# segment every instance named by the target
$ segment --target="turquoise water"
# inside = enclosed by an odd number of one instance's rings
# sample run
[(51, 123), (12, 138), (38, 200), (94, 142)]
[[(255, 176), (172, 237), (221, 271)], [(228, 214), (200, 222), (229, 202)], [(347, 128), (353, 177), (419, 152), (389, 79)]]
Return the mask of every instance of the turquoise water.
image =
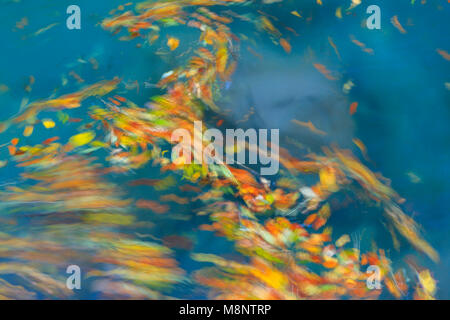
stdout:
[[(323, 89), (332, 93), (327, 98), (337, 102), (335, 115), (342, 145), (352, 145), (348, 138), (356, 136), (367, 145), (370, 168), (390, 179), (392, 187), (406, 200), (405, 208), (423, 228), (425, 237), (440, 254), (441, 260), (437, 265), (425, 259), (424, 263), (433, 273), (438, 282), (437, 298), (450, 299), (450, 281), (448, 270), (450, 263), (450, 238), (448, 234), (450, 223), (450, 92), (444, 84), (450, 82), (450, 63), (436, 52), (437, 47), (450, 53), (450, 5), (445, 1), (428, 1), (425, 5), (416, 0), (413, 6), (409, 0), (365, 2), (352, 11), (352, 18), (338, 19), (334, 12), (342, 1), (325, 1), (322, 8), (313, 1), (287, 1), (283, 4), (262, 5), (258, 3), (234, 10), (243, 13), (263, 8), (299, 34), (291, 36), (292, 54), (288, 56), (265, 35), (254, 35), (265, 58), (261, 63), (247, 51), (243, 50), (241, 63), (230, 87), (231, 105), (243, 97), (238, 84), (247, 82), (255, 88), (254, 95), (266, 90), (275, 93), (256, 106), (264, 121), (252, 123), (256, 126), (280, 127), (282, 134), (291, 134), (297, 139), (302, 139), (302, 135), (291, 131), (289, 121), (297, 115), (292, 109), (277, 111), (276, 101), (291, 95), (308, 95), (321, 101)], [(101, 28), (99, 24), (109, 11), (124, 2), (116, 0), (100, 1), (77, 0), (82, 16), (82, 30), (68, 30), (65, 25), (66, 9), (73, 1), (22, 0), (18, 1), (0, 1), (1, 36), (0, 83), (7, 85), (10, 90), (0, 95), (1, 117), (4, 121), (18, 112), (22, 99), (26, 96), (31, 101), (48, 97), (58, 87), (65, 93), (75, 91), (79, 86), (70, 76), (68, 85), (61, 89), (61, 76), (73, 70), (88, 84), (118, 76), (126, 83), (137, 81), (140, 85), (139, 93), (132, 91), (126, 96), (138, 104), (144, 104), (149, 97), (159, 93), (158, 89), (145, 87), (145, 82), (156, 83), (162, 74), (179, 63), (175, 55), (163, 60), (156, 51), (160, 45), (138, 48), (135, 41), (118, 41), (118, 37)], [(156, 236), (175, 233), (195, 235), (194, 252), (233, 252), (232, 244), (218, 239), (209, 233), (193, 231), (196, 226), (207, 222), (207, 218), (196, 217), (186, 221), (153, 221), (161, 226), (154, 232)], [(348, 208), (334, 214), (330, 222), (335, 228), (344, 230), (353, 224), (369, 230), (378, 220), (369, 214), (359, 215), (361, 208)], [(312, 66), (313, 59), (342, 75), (342, 80), (351, 79), (355, 86), (348, 95), (340, 93), (342, 83), (330, 85)], [(371, 3), (381, 7), (381, 30), (369, 30), (360, 26), (366, 16), (365, 9)], [(174, 295), (185, 298), (204, 298), (204, 292), (192, 284), (176, 288)], [(189, 272), (198, 269), (200, 264), (190, 259), (188, 251), (179, 250), (176, 257), (183, 269)], [(187, 48), (196, 35), (175, 27), (170, 34), (181, 39), (181, 46)], [(1, 183), (9, 183), (16, 179), (20, 171), (15, 167), (0, 170)], [(0, 136), (0, 145), (22, 134), (23, 128), (12, 128)], [(158, 172), (154, 167), (136, 170), (136, 177), (156, 177)], [(73, 126), (61, 126), (54, 129), (62, 139), (72, 136)], [(312, 111), (315, 120), (331, 129), (326, 113)], [(46, 129), (37, 129), (27, 142), (31, 144), (41, 142)], [(398, 16), (408, 33), (403, 34), (393, 27), (389, 19)], [(351, 41), (350, 35), (375, 51), (373, 55), (367, 54)], [(235, 23), (233, 32), (254, 34), (246, 24)], [(197, 208), (193, 205), (181, 206), (174, 206), (179, 214), (187, 215)], [(353, 117), (348, 117), (348, 104), (354, 101), (359, 101), (358, 110)], [(377, 240), (382, 243), (389, 234), (373, 227)], [(134, 197), (153, 198), (147, 189), (138, 189)], [(310, 22), (289, 13), (294, 9), (312, 17)], [(16, 29), (15, 24), (26, 16), (29, 22), (25, 29)], [(32, 75), (36, 80), (29, 94), (23, 90)], [(35, 31), (54, 23), (58, 24), (37, 36), (30, 36)], [(98, 61), (99, 68), (94, 71), (86, 61), (93, 57)], [(327, 38), (332, 37), (342, 60), (338, 59)], [(73, 111), (72, 115), (84, 118), (83, 107)], [(89, 291), (82, 291), (78, 297), (95, 298)], [(305, 140), (313, 147), (320, 142)], [(315, 53), (312, 61), (307, 53), (311, 50)], [(280, 89), (273, 89), (273, 80), (278, 83)], [(117, 182), (126, 181), (124, 177), (116, 176)], [(338, 126), (351, 120), (351, 126)], [(299, 90), (301, 86), (311, 89)], [(264, 77), (259, 74), (264, 69)], [(2, 153), (8, 154), (4, 147)], [(416, 180), (409, 173), (414, 173)]]

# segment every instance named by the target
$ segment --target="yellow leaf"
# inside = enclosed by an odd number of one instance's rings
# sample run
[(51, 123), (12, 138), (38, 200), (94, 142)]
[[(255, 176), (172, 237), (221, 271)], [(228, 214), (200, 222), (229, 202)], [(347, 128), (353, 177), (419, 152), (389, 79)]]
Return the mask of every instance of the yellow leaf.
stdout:
[(219, 73), (223, 73), (225, 70), (227, 64), (228, 58), (228, 52), (226, 48), (227, 47), (221, 47), (217, 52), (216, 62), (216, 66), (217, 70)]
[(320, 181), (323, 187), (332, 192), (336, 192), (339, 189), (337, 184), (336, 177), (332, 170), (325, 168), (326, 169), (321, 169), (319, 173)]
[(436, 282), (431, 275), (429, 270), (424, 270), (419, 273), (419, 280), (425, 292), (430, 295), (434, 295), (434, 294), (436, 290)]
[(296, 16), (300, 18), (302, 18), (302, 16), (296, 11), (292, 11), (291, 14)]
[(171, 37), (168, 40), (167, 44), (171, 51), (173, 51), (178, 48), (179, 44), (179, 39)]
[(87, 132), (81, 133), (71, 137), (69, 141), (72, 146), (77, 147), (87, 144), (93, 140), (95, 136), (95, 133), (91, 131), (89, 131)]
[(42, 121), (42, 122), (45, 128), (49, 129), (55, 127), (55, 122), (53, 120), (49, 119), (45, 119), (43, 120)]

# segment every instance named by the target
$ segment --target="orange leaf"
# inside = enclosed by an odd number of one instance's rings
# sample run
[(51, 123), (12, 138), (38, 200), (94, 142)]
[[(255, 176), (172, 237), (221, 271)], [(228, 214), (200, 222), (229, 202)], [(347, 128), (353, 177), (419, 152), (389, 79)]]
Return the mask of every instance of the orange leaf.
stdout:
[(310, 225), (316, 220), (317, 216), (317, 214), (312, 214), (310, 215), (305, 219), (304, 224), (306, 225)]
[(16, 147), (11, 145), (8, 146), (9, 154), (11, 155), (15, 155), (16, 151)]
[(290, 44), (287, 40), (283, 39), (280, 39), (280, 44), (286, 52), (286, 53), (290, 54), (292, 50), (292, 48)]
[(353, 102), (350, 106), (350, 115), (352, 115), (356, 113), (358, 105), (358, 102)]

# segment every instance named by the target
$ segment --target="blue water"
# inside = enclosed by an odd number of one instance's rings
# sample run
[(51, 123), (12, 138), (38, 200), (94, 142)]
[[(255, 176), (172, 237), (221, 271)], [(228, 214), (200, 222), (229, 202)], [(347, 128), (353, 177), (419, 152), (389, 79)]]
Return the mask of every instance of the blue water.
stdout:
[[(303, 58), (308, 48), (312, 49), (321, 62), (330, 69), (339, 71), (345, 79), (352, 79), (356, 85), (347, 98), (359, 102), (358, 112), (353, 117), (355, 135), (367, 145), (371, 169), (391, 179), (392, 186), (406, 201), (405, 207), (423, 227), (425, 236), (441, 255), (441, 263), (426, 262), (439, 284), (438, 298), (450, 299), (450, 280), (448, 270), (450, 263), (450, 125), (450, 90), (446, 89), (445, 82), (450, 82), (450, 63), (435, 52), (438, 47), (450, 53), (450, 5), (444, 1), (430, 1), (424, 6), (418, 0), (413, 6), (409, 0), (387, 1), (370, 0), (370, 4), (378, 4), (382, 11), (382, 30), (370, 30), (360, 27), (368, 4), (364, 3), (353, 11), (353, 17), (340, 20), (335, 17), (335, 8), (343, 2), (325, 0), (322, 8), (311, 1), (287, 1), (282, 5), (276, 3), (262, 8), (299, 33), (299, 37), (291, 37), (293, 52), (288, 61)], [(1, 120), (7, 119), (18, 111), (22, 98), (27, 95), (31, 101), (48, 97), (56, 88), (61, 87), (61, 76), (73, 70), (83, 78), (87, 84), (119, 76), (126, 82), (139, 81), (140, 93), (130, 93), (129, 97), (138, 104), (159, 91), (144, 86), (144, 81), (155, 83), (163, 73), (169, 70), (177, 61), (163, 61), (155, 52), (155, 47), (138, 48), (135, 41), (118, 41), (118, 37), (102, 29), (98, 24), (114, 8), (124, 2), (119, 0), (97, 1), (79, 0), (75, 1), (23, 0), (19, 2), (0, 0), (0, 82), (11, 89), (0, 96)], [(231, 251), (231, 244), (213, 239), (213, 234), (199, 233), (195, 248), (195, 252)], [(79, 4), (82, 14), (82, 30), (68, 30), (65, 25), (66, 9), (69, 4)], [(206, 221), (195, 217), (187, 224), (182, 221), (174, 223), (161, 222), (164, 228), (193, 233), (193, 227)], [(179, 252), (177, 258), (186, 270), (194, 270), (200, 266), (189, 259), (189, 252)], [(349, 39), (350, 34), (374, 50), (374, 55), (366, 54)], [(0, 145), (14, 137), (20, 136), (23, 129), (11, 129), (0, 137)], [(408, 32), (403, 35), (391, 25), (390, 18), (396, 14)], [(12, 181), (18, 175), (18, 170), (1, 170), (0, 181)], [(200, 298), (202, 294), (191, 288), (178, 288), (180, 296)], [(275, 55), (284, 55), (281, 48), (271, 44), (269, 37), (259, 36), (267, 49), (271, 47)], [(99, 63), (98, 70), (92, 70), (90, 64), (77, 63), (78, 58), (86, 60), (94, 56)], [(300, 10), (305, 17), (310, 15), (314, 18), (309, 23), (288, 13), (293, 10)], [(183, 34), (175, 28), (172, 34), (178, 34), (185, 46), (194, 36), (188, 33)], [(31, 74), (36, 80), (30, 95), (23, 91)], [(52, 23), (60, 24), (37, 36), (28, 37), (32, 33)], [(15, 23), (26, 16), (30, 23), (22, 30), (15, 30)], [(330, 35), (338, 48), (342, 61), (338, 60), (327, 40)], [(61, 127), (57, 129), (60, 137), (70, 136), (74, 127)], [(78, 86), (72, 78), (63, 92), (75, 91)], [(39, 131), (35, 131), (28, 143), (42, 142)], [(413, 183), (406, 173), (413, 172), (421, 179), (420, 183)], [(236, 33), (245, 33), (248, 26), (236, 24), (240, 29)], [(180, 212), (187, 213), (193, 208), (179, 207)], [(82, 109), (73, 111), (74, 116), (84, 114)], [(252, 8), (238, 8), (243, 13)]]

